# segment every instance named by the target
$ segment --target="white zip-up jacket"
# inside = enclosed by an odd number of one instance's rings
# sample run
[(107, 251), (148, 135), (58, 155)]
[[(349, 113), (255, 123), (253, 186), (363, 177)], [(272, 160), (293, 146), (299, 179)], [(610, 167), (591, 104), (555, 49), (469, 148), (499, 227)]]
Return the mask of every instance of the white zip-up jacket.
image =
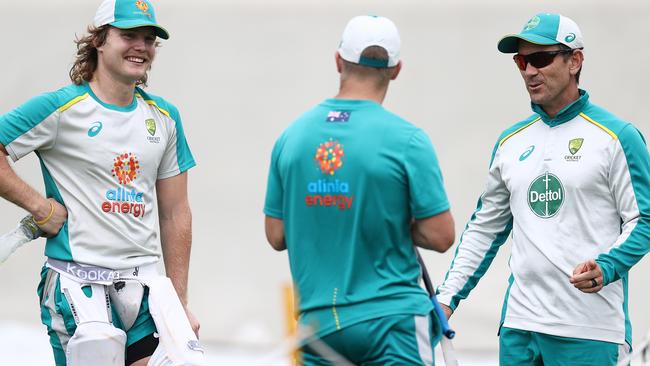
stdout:
[[(539, 106), (533, 104), (534, 115), (504, 131), (493, 151), (486, 188), (463, 234), (444, 282), (438, 289), (438, 300), (454, 309), (476, 285), (488, 268), (497, 252), (512, 230), (513, 246), (509, 263), (511, 274), (502, 312), (501, 326), (559, 336), (631, 344), (631, 331), (627, 308), (627, 273), (650, 249), (650, 159), (643, 136), (633, 125), (623, 121), (601, 108), (590, 103), (588, 94), (580, 89), (580, 98), (565, 108), (552, 120)], [(596, 294), (583, 293), (568, 282), (577, 264), (594, 257), (603, 270), (605, 287)]]

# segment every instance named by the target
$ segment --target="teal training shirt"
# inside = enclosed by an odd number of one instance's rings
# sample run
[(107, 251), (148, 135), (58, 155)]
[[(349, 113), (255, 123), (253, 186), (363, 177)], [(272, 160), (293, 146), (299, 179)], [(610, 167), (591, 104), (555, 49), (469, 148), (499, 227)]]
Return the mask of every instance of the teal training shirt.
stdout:
[(317, 335), (321, 336), (362, 321), (395, 314), (427, 314), (433, 307), (426, 293), (419, 285), (420, 269), (415, 254), (409, 229), (412, 218), (421, 219), (447, 211), (449, 207), (438, 162), (430, 140), (423, 131), (384, 109), (381, 105), (371, 101), (358, 100), (328, 99), (303, 115), (286, 129), (276, 142), (272, 154), (264, 212), (268, 216), (283, 220), (290, 265), (299, 301), (300, 323), (316, 327)]

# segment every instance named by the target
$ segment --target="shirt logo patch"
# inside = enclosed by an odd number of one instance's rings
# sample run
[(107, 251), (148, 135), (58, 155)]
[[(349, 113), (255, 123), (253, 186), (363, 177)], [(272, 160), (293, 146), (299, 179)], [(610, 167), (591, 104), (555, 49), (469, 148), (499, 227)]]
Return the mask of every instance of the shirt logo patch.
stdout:
[(329, 111), (326, 120), (326, 122), (348, 122), (350, 117), (351, 113), (350, 111)]
[(343, 165), (344, 150), (342, 145), (336, 141), (331, 139), (324, 143), (320, 144), (316, 151), (315, 159), (318, 164), (320, 169), (324, 174), (333, 175), (335, 171)]
[(314, 159), (321, 173), (328, 177), (325, 179), (318, 179), (307, 183), (307, 194), (305, 198), (305, 204), (309, 207), (321, 206), (326, 207), (337, 207), (341, 210), (350, 209), (352, 205), (354, 196), (350, 195), (350, 183), (344, 180), (329, 178), (335, 175), (335, 172), (343, 166), (343, 162), (344, 152), (343, 145), (333, 139), (329, 139), (329, 141), (322, 143), (317, 147)]
[(102, 129), (103, 125), (102, 122), (98, 121), (94, 122), (93, 122), (87, 133), (89, 137), (94, 137), (98, 135)]
[(144, 193), (140, 192), (133, 188), (134, 182), (141, 173), (139, 160), (133, 153), (123, 153), (116, 157), (113, 161), (112, 175), (117, 178), (118, 185), (107, 190), (100, 205), (101, 210), (107, 214), (111, 213), (115, 214), (130, 215), (136, 218), (144, 216), (145, 212), (145, 206)]
[(155, 136), (157, 129), (155, 120), (150, 118), (145, 120), (145, 125), (146, 129), (150, 135), (151, 136), (147, 136), (147, 140), (151, 143), (156, 143), (156, 144), (160, 142), (160, 137), (156, 136)]
[(563, 185), (557, 176), (547, 172), (535, 179), (530, 185), (528, 191), (528, 204), (530, 208), (536, 216), (546, 219), (554, 216), (558, 213), (564, 202), (565, 192)]
[(519, 161), (523, 161), (527, 159), (533, 152), (535, 150), (535, 146), (534, 145), (530, 145), (521, 155), (520, 154)]
[(120, 155), (114, 159), (112, 172), (113, 176), (117, 177), (120, 184), (125, 184), (130, 185), (137, 177), (140, 171), (139, 161), (136, 156), (131, 153), (125, 153)]
[(535, 28), (539, 25), (541, 20), (538, 16), (534, 16), (534, 17), (530, 19), (524, 27), (523, 31), (527, 31), (531, 30)]
[(147, 13), (149, 9), (149, 6), (146, 1), (139, 0), (135, 2), (135, 6), (145, 15), (149, 16), (150, 17), (151, 15)]
[(571, 155), (566, 155), (565, 158), (566, 161), (575, 162), (579, 161), (581, 159), (581, 155), (576, 155), (576, 154), (581, 148), (583, 144), (584, 140), (583, 138), (576, 138), (569, 141), (568, 148)]
[(154, 136), (156, 132), (156, 124), (154, 119), (148, 119), (146, 120), (145, 121), (145, 125), (147, 129), (151, 136)]

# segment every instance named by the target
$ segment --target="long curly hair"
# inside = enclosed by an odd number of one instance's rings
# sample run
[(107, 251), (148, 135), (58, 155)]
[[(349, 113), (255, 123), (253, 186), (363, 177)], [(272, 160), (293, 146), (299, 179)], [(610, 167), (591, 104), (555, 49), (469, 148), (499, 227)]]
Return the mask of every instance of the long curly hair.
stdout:
[[(111, 25), (106, 25), (99, 27), (89, 26), (87, 30), (88, 34), (80, 38), (78, 36), (74, 41), (77, 47), (76, 58), (74, 63), (70, 70), (69, 75), (72, 82), (77, 85), (81, 85), (84, 82), (90, 82), (98, 65), (98, 53), (97, 48), (104, 45), (108, 36)], [(146, 72), (143, 77), (135, 82), (137, 86), (147, 86), (148, 74)], [(157, 48), (159, 46), (158, 42), (155, 43)]]

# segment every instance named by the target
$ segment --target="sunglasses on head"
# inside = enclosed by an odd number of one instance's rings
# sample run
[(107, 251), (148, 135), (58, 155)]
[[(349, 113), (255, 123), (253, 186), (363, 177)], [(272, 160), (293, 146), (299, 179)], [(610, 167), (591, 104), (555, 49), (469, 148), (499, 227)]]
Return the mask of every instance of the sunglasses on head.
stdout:
[(562, 54), (571, 53), (575, 50), (571, 49), (566, 49), (568, 50), (545, 51), (537, 52), (527, 55), (517, 54), (513, 56), (513, 59), (520, 70), (525, 70), (528, 64), (529, 64), (536, 68), (542, 68), (550, 65), (558, 54)]

